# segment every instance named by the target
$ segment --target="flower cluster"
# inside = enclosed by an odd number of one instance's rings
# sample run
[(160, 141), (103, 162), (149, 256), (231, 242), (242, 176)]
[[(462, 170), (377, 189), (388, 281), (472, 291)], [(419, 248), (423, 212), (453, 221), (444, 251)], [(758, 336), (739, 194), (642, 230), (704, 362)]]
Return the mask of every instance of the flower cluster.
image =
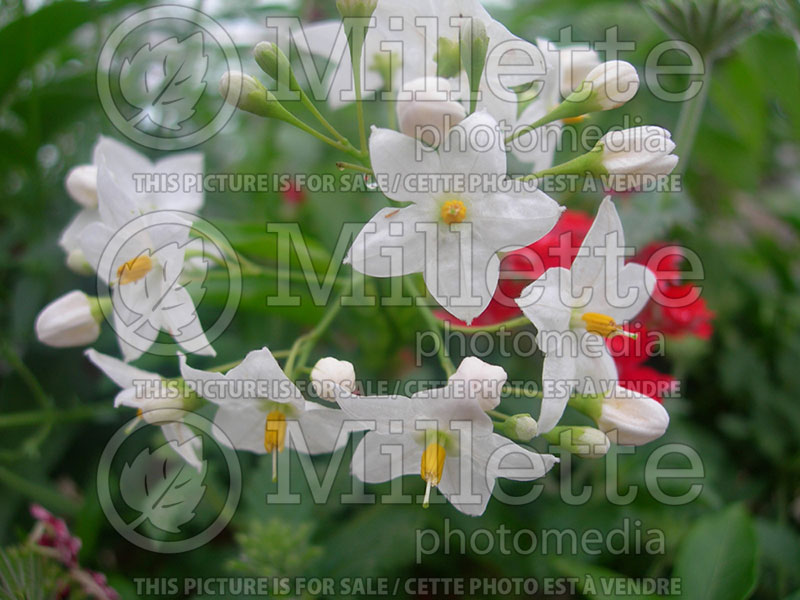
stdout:
[[(215, 355), (199, 321), (189, 286), (195, 243), (187, 226), (203, 203), (202, 194), (146, 194), (132, 184), (135, 174), (202, 172), (202, 156), (186, 153), (154, 163), (115, 141), (103, 137), (95, 147), (93, 164), (77, 167), (67, 176), (66, 190), (83, 208), (61, 237), (70, 267), (94, 274), (112, 291), (108, 300), (73, 291), (44, 308), (35, 324), (40, 340), (55, 347), (87, 345), (97, 340), (104, 317), (113, 320), (124, 361), (89, 349), (85, 355), (121, 388), (114, 405), (137, 409), (139, 422), (160, 426), (171, 447), (192, 466), (201, 468), (201, 445), (184, 417), (204, 404), (213, 409), (218, 441), (241, 451), (270, 455), (277, 477), (278, 455), (288, 448), (311, 455), (338, 451), (353, 435), (360, 436), (350, 470), (364, 482), (378, 482), (413, 473), (426, 483), (422, 504), (428, 506), (434, 487), (456, 508), (470, 515), (483, 514), (498, 478), (530, 480), (543, 476), (559, 461), (554, 455), (534, 451), (535, 437), (582, 457), (602, 457), (612, 444), (641, 445), (660, 437), (670, 419), (660, 402), (628, 383), (608, 347), (638, 339), (633, 319), (645, 313), (650, 322), (680, 321), (694, 328), (709, 316), (704, 306), (665, 312), (650, 297), (670, 298), (683, 287), (642, 263), (628, 260), (622, 224), (611, 197), (601, 200), (595, 217), (567, 209), (539, 188), (543, 178), (566, 173), (597, 177), (622, 176), (607, 187), (616, 191), (628, 189), (625, 176), (670, 174), (678, 162), (669, 131), (653, 125), (606, 133), (588, 153), (557, 166), (545, 136), (598, 111), (617, 109), (636, 95), (640, 79), (634, 66), (624, 61), (603, 61), (589, 46), (558, 48), (542, 38), (533, 43), (514, 36), (475, 0), (437, 2), (438, 38), (420, 35), (419, 26), (432, 4), (386, 0), (339, 0), (343, 22), (315, 24), (307, 30), (299, 51), (329, 57), (337, 44), (348, 45), (332, 80), (331, 109), (355, 101), (360, 143), (348, 141), (308, 97), (283, 49), (267, 41), (255, 46), (254, 61), (277, 85), (270, 89), (252, 75), (232, 71), (223, 75), (219, 88), (226, 101), (247, 112), (294, 126), (356, 161), (336, 164), (369, 177), (388, 200), (354, 238), (343, 262), (368, 277), (403, 278), (428, 327), (441, 325), (420, 299), (415, 282), (421, 280), (448, 320), (478, 325), (503, 323), (521, 314), (536, 327), (538, 345), (544, 355), (538, 420), (528, 413), (509, 415), (497, 410), (504, 395), (515, 394), (502, 367), (467, 356), (456, 369), (444, 349), (440, 357), (448, 384), (407, 396), (357, 395), (355, 369), (351, 363), (326, 356), (310, 370), (314, 399), (305, 399), (298, 381), (317, 340), (341, 306), (330, 307), (311, 335), (300, 336), (289, 351), (252, 350), (234, 364), (206, 371), (190, 366), (190, 355)], [(180, 377), (169, 379), (129, 364), (146, 352), (161, 330), (171, 335), (182, 349), (177, 354)], [(388, 127), (366, 122), (363, 101), (385, 102), (390, 98)], [(530, 166), (532, 173), (522, 177), (508, 176), (509, 154)], [(561, 423), (578, 411), (593, 421), (594, 427)], [(297, 115), (299, 106), (319, 122), (314, 127)], [(509, 74), (502, 67), (536, 66)], [(137, 222), (137, 234), (119, 236)], [(397, 41), (404, 55), (393, 56)]]
[[(70, 579), (79, 584), (86, 596), (100, 600), (117, 600), (121, 597), (108, 583), (104, 574), (81, 568), (78, 561), (78, 555), (81, 545), (81, 540), (71, 534), (64, 520), (55, 516), (39, 504), (34, 504), (30, 506), (31, 516), (37, 521), (29, 537), (29, 543), (52, 552), (52, 556), (58, 560), (63, 566), (69, 570)], [(64, 597), (68, 597), (70, 593), (70, 583), (65, 583), (61, 593)]]

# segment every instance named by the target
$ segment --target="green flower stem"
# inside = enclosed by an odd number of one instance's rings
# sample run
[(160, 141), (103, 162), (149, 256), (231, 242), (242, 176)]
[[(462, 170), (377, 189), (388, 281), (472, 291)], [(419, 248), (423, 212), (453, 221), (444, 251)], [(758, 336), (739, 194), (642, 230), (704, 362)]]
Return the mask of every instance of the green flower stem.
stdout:
[(331, 304), (326, 308), (326, 313), (314, 329), (308, 333), (297, 338), (289, 351), (284, 370), (287, 376), (291, 379), (295, 379), (298, 370), (305, 366), (305, 363), (311, 350), (322, 335), (328, 328), (340, 310), (342, 306), (341, 296), (337, 296)]
[(348, 139), (343, 135), (323, 116), (316, 106), (307, 95), (304, 90), (300, 89), (299, 91), (302, 104), (308, 109), (311, 113), (336, 140), (342, 144), (352, 148), (352, 145)]
[(104, 418), (116, 413), (116, 409), (111, 405), (101, 404), (103, 405), (86, 405), (65, 409), (57, 409), (49, 408), (41, 410), (8, 413), (0, 415), (0, 429), (29, 426), (54, 421), (59, 423), (74, 422)]
[(486, 413), (490, 416), (499, 420), (501, 423), (506, 421), (510, 417), (504, 413), (500, 411), (492, 410), (487, 410)]
[(536, 399), (542, 399), (542, 391), (533, 391), (518, 387), (505, 385), (502, 390), (504, 393), (520, 397), (524, 397)]
[(697, 133), (710, 88), (712, 74), (713, 62), (709, 62), (701, 80), (702, 87), (697, 95), (683, 104), (676, 129), (673, 137), (676, 144), (675, 154), (679, 157), (679, 162), (674, 172), (679, 174), (685, 171)]
[(482, 332), (493, 332), (502, 331), (507, 329), (525, 326), (531, 324), (530, 320), (525, 317), (520, 317), (492, 325), (482, 326), (476, 326), (454, 325), (438, 319), (437, 320), (440, 327), (455, 331), (467, 333)]
[(337, 168), (341, 170), (350, 170), (355, 171), (366, 174), (373, 175), (373, 170), (367, 167), (351, 163), (341, 161), (336, 163)]
[(601, 160), (603, 149), (602, 145), (598, 145), (586, 154), (581, 155), (566, 162), (544, 170), (522, 177), (521, 180), (528, 181), (536, 179), (540, 179), (546, 176), (567, 174), (571, 175), (575, 174), (582, 175), (589, 173), (597, 175), (604, 171)]
[(412, 296), (412, 300), (428, 326), (431, 330), (438, 333), (438, 340), (437, 355), (441, 366), (448, 377), (455, 373), (456, 369), (448, 355), (443, 336), (439, 330), (441, 325), (440, 320), (436, 318), (430, 308), (419, 301), (420, 294), (413, 280), (409, 277), (405, 277), (403, 283), (408, 293)]
[(80, 505), (65, 496), (31, 480), (29, 476), (22, 476), (0, 465), (0, 483), (26, 497), (46, 507), (56, 514), (64, 516), (74, 516), (80, 509)]

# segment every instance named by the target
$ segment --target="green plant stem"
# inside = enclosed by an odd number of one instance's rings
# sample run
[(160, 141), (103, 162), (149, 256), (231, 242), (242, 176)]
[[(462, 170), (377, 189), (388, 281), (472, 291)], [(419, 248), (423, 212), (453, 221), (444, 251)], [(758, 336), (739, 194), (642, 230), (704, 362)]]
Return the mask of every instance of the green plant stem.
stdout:
[(341, 161), (336, 163), (337, 168), (341, 170), (350, 170), (360, 172), (366, 174), (373, 174), (373, 170), (367, 167), (351, 163)]
[(448, 377), (455, 373), (456, 369), (448, 355), (444, 340), (440, 330), (441, 320), (437, 319), (429, 307), (420, 302), (420, 294), (416, 286), (410, 277), (405, 277), (403, 283), (408, 293), (412, 296), (412, 300), (430, 329), (437, 334), (438, 343), (437, 348), (437, 356), (441, 366)]
[(700, 91), (691, 99), (683, 104), (676, 129), (673, 136), (676, 144), (675, 154), (679, 157), (679, 162), (674, 172), (679, 174), (685, 171), (697, 133), (710, 88), (713, 66), (713, 62), (709, 62), (702, 77)]
[(301, 102), (322, 125), (328, 132), (332, 134), (337, 141), (344, 145), (352, 147), (352, 145), (348, 139), (343, 135), (324, 117), (316, 107), (316, 106), (302, 89), (299, 90), (301, 97)]
[(520, 317), (492, 325), (482, 326), (475, 326), (455, 325), (437, 319), (438, 326), (449, 330), (467, 333), (482, 332), (495, 332), (517, 327), (525, 326), (531, 324), (530, 320), (526, 317)]
[(73, 516), (79, 511), (80, 506), (63, 495), (32, 481), (30, 477), (22, 476), (4, 467), (0, 466), (0, 483), (26, 497), (41, 504), (55, 513), (59, 515)]
[(290, 379), (294, 379), (298, 370), (305, 366), (305, 361), (314, 345), (330, 325), (342, 307), (341, 296), (337, 296), (334, 300), (327, 308), (325, 314), (316, 327), (308, 333), (297, 338), (289, 351), (284, 370), (286, 374)]
[(516, 396), (521, 396), (531, 398), (538, 399), (542, 398), (542, 391), (530, 391), (524, 388), (507, 385), (503, 387), (503, 393), (505, 393)]
[(116, 409), (111, 405), (85, 405), (61, 410), (50, 408), (41, 410), (7, 413), (0, 416), (0, 429), (27, 426), (56, 421), (59, 423), (76, 422), (98, 418), (103, 418), (115, 413)]
[(490, 416), (500, 420), (502, 423), (510, 417), (504, 413), (500, 411), (492, 410), (486, 410), (485, 412)]

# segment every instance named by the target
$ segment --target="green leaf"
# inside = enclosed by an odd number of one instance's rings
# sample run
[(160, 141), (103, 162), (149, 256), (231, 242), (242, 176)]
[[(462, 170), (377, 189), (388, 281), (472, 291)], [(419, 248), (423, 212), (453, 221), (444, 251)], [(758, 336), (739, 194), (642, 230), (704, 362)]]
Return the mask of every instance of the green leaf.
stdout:
[(48, 50), (56, 47), (65, 40), (79, 27), (103, 14), (112, 12), (130, 3), (133, 0), (119, 0), (103, 3), (64, 0), (47, 5), (32, 14), (24, 16), (8, 24), (0, 30), (0, 54), (3, 58), (0, 62), (0, 97), (4, 96), (14, 84), (24, 69), (33, 65)]
[[(635, 590), (639, 582), (629, 579), (623, 575), (603, 567), (583, 562), (559, 558), (551, 561), (555, 569), (568, 578), (573, 578), (577, 580), (577, 587), (584, 596), (593, 600), (644, 600), (658, 597), (651, 595), (640, 595), (625, 593), (621, 596), (614, 591), (618, 585), (624, 590)], [(620, 585), (620, 581), (626, 581), (626, 585)]]
[(735, 600), (749, 598), (756, 587), (758, 559), (756, 532), (751, 517), (742, 506), (736, 505), (725, 510), (700, 519), (687, 534), (679, 548), (673, 576), (680, 579), (683, 596), (695, 600)]

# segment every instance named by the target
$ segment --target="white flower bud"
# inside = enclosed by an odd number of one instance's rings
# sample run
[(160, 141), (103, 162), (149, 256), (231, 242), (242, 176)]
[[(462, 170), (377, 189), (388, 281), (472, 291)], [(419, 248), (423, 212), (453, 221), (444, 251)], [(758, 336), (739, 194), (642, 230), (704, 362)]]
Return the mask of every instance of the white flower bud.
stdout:
[(571, 46), (560, 50), (559, 53), (560, 92), (562, 97), (566, 98), (573, 92), (594, 68), (600, 64), (600, 61), (596, 51), (587, 46)]
[(635, 68), (630, 63), (623, 61), (611, 61), (600, 64), (590, 71), (580, 89), (570, 96), (583, 95), (578, 97), (596, 106), (595, 110), (608, 110), (616, 108), (629, 101), (638, 92), (639, 78)]
[(70, 197), (77, 203), (86, 208), (96, 208), (98, 203), (97, 190), (97, 179), (98, 171), (96, 165), (79, 165), (68, 172), (65, 181), (65, 186)]
[(66, 294), (47, 305), (39, 314), (35, 323), (35, 331), (40, 342), (53, 347), (69, 347), (84, 346), (92, 343), (98, 338), (100, 331), (98, 310), (95, 310), (96, 300), (91, 298), (84, 293), (76, 290)]
[(335, 387), (340, 387), (350, 392), (354, 391), (355, 387), (355, 370), (351, 362), (336, 359), (332, 357), (326, 357), (319, 360), (314, 366), (311, 372), (311, 383), (315, 393), (321, 398), (330, 401), (336, 401)]
[(599, 458), (605, 455), (610, 447), (610, 439), (601, 431), (592, 427), (580, 426), (557, 426), (542, 435), (549, 443), (557, 445), (577, 456), (584, 458)]
[(457, 370), (449, 379), (449, 384), (452, 388), (454, 396), (477, 402), (484, 411), (491, 410), (497, 407), (500, 402), (503, 387), (507, 380), (507, 374), (502, 367), (489, 364), (475, 357), (466, 357), (462, 361)]
[(439, 145), (451, 127), (461, 122), (466, 116), (466, 110), (461, 104), (450, 99), (450, 84), (445, 79), (433, 77), (423, 77), (409, 82), (398, 95), (396, 107), (399, 128), (401, 132), (411, 137), (416, 137), (433, 145)]
[(223, 74), (220, 81), (220, 92), (226, 102), (241, 109), (258, 114), (262, 104), (266, 105), (266, 96), (261, 94), (266, 89), (258, 80), (251, 76), (237, 71), (231, 71)]
[(662, 405), (657, 401), (644, 395), (618, 386), (603, 398), (600, 415), (597, 419), (597, 424), (600, 430), (610, 435), (617, 444), (629, 446), (636, 446), (645, 444), (662, 436), (666, 430), (669, 423), (669, 415)]
[(674, 151), (675, 145), (668, 130), (655, 126), (644, 126), (618, 131), (612, 131), (603, 136), (597, 144), (602, 147), (602, 164), (608, 174), (615, 175), (643, 174), (656, 176), (669, 174), (677, 165), (678, 157), (670, 152)]
[(84, 252), (79, 248), (73, 248), (68, 253), (65, 261), (68, 268), (75, 273), (79, 275), (89, 275), (93, 273), (92, 267), (91, 266), (86, 259)]
[(538, 432), (538, 424), (530, 415), (522, 414), (513, 416), (510, 420), (513, 420), (513, 434), (516, 439), (524, 442), (528, 442), (536, 436)]

